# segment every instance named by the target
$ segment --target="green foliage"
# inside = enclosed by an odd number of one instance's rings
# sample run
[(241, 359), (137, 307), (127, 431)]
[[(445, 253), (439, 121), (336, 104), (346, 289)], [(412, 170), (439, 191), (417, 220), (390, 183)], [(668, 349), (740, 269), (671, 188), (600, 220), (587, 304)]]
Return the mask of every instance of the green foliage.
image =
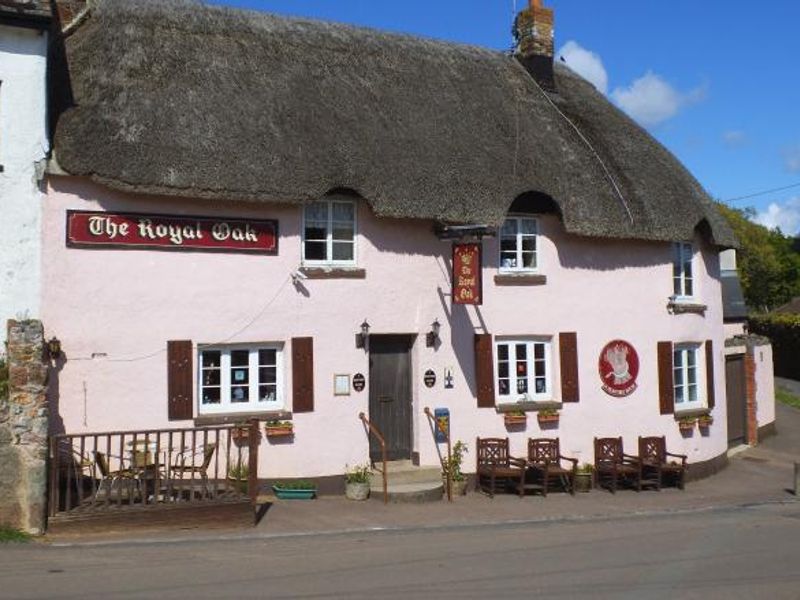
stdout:
[(559, 410), (554, 408), (545, 408), (538, 411), (538, 415), (544, 417), (551, 417), (558, 416), (559, 414)]
[(0, 357), (0, 400), (8, 398), (8, 368), (7, 363), (4, 358)]
[(789, 406), (800, 409), (800, 397), (780, 388), (776, 388), (776, 399), (780, 402)]
[(31, 536), (28, 534), (19, 530), (5, 526), (0, 526), (0, 543), (24, 543), (31, 540)]
[(800, 294), (800, 254), (796, 248), (797, 240), (784, 236), (778, 229), (772, 230), (751, 221), (754, 214), (753, 209), (739, 210), (718, 203), (719, 211), (725, 216), (740, 242), (741, 247), (737, 252), (738, 271), (745, 299), (750, 309), (759, 312), (767, 312), (787, 302)]
[(346, 466), (345, 479), (346, 483), (369, 483), (372, 471), (369, 463), (365, 463), (364, 465), (355, 465), (352, 469)]
[(800, 379), (800, 363), (797, 359), (800, 354), (800, 315), (775, 313), (767, 315), (755, 315), (750, 317), (749, 322), (750, 332), (767, 337), (771, 340), (774, 352), (774, 367), (776, 375), (792, 379)]
[(249, 475), (249, 468), (247, 464), (238, 463), (230, 466), (228, 470), (228, 477), (234, 480), (244, 481), (248, 479)]
[(445, 471), (444, 476), (447, 477), (447, 471), (449, 471), (451, 476), (451, 481), (461, 481), (465, 480), (465, 476), (462, 471), (462, 467), (464, 455), (468, 452), (468, 446), (463, 441), (459, 440), (452, 446), (449, 461), (450, 462), (445, 464)]
[(594, 468), (593, 464), (587, 463), (581, 463), (577, 468), (577, 472), (580, 473), (585, 473), (590, 474), (593, 472)]
[(313, 482), (305, 480), (295, 480), (291, 481), (280, 481), (275, 483), (274, 486), (277, 488), (287, 490), (315, 490), (316, 486)]
[(290, 421), (271, 420), (266, 422), (266, 428), (293, 428), (293, 423), (294, 422)]

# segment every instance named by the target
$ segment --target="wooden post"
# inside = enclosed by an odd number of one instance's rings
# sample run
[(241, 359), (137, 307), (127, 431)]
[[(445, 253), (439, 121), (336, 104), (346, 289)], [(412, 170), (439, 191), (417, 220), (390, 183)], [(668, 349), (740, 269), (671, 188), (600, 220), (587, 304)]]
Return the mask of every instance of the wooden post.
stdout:
[(248, 445), (249, 445), (248, 468), (248, 489), (251, 502), (256, 507), (258, 496), (258, 462), (259, 420), (254, 418), (250, 423)]

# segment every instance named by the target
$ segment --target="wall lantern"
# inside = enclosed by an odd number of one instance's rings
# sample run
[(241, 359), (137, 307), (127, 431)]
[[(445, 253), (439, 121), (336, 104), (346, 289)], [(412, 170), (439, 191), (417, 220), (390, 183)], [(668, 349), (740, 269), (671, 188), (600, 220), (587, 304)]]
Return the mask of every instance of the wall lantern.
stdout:
[(365, 348), (368, 340), (370, 326), (366, 319), (365, 319), (360, 327), (361, 331), (355, 337), (356, 348)]
[(426, 347), (435, 347), (439, 339), (439, 334), (441, 326), (437, 319), (432, 323), (431, 327), (431, 331), (426, 334)]
[(57, 360), (61, 355), (61, 341), (56, 337), (52, 337), (47, 343), (46, 347), (48, 356), (52, 360)]

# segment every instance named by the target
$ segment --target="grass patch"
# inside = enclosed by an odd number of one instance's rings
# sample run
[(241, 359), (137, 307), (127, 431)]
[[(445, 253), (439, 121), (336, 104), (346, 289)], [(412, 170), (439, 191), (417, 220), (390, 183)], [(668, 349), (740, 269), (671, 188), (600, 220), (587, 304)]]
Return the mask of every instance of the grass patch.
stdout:
[(787, 405), (800, 409), (800, 397), (778, 387), (776, 390), (776, 399), (780, 402)]
[(31, 536), (28, 534), (19, 530), (3, 526), (0, 526), (0, 543), (24, 543), (31, 540)]

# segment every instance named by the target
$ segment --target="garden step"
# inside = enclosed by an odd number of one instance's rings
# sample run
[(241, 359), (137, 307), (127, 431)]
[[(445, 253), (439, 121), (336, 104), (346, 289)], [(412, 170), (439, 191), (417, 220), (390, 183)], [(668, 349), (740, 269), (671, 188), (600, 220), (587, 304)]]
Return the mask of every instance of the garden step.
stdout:
[[(443, 498), (444, 488), (440, 478), (438, 483), (397, 483), (388, 485), (388, 499), (390, 503), (419, 503), (439, 501)], [(378, 484), (377, 488), (373, 486), (369, 497), (375, 500), (383, 501), (382, 487)]]
[[(393, 470), (392, 468), (387, 469), (388, 484), (436, 483), (442, 483), (441, 470), (439, 467), (413, 467)], [(372, 475), (370, 483), (372, 488), (381, 488), (382, 484), (382, 474), (380, 470), (375, 470)]]

